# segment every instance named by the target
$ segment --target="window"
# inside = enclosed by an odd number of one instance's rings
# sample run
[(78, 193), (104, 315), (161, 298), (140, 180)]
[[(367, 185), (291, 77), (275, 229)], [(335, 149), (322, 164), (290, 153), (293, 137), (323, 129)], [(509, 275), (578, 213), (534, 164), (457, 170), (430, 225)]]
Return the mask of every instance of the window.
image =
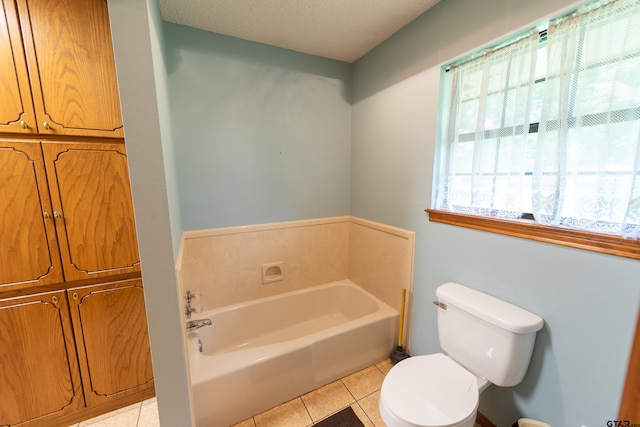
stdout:
[(505, 45), (479, 53), (451, 65), (448, 74), (450, 84), (446, 129), (437, 167), (435, 206), (436, 211), (503, 219), (534, 218), (534, 223), (546, 227), (617, 236), (622, 239), (638, 239), (640, 235), (640, 1), (618, 0), (590, 4), (568, 16), (551, 22), (545, 32), (532, 31)]

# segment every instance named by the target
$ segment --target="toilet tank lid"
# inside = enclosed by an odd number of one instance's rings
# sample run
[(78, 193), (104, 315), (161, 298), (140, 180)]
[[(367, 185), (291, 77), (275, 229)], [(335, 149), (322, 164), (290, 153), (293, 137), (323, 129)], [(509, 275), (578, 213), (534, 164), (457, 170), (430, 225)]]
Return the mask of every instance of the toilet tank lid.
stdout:
[(521, 334), (535, 332), (541, 329), (543, 325), (543, 319), (537, 315), (507, 302), (459, 284), (450, 282), (439, 286), (436, 292), (438, 299), (448, 305), (452, 305), (466, 312), (511, 332)]

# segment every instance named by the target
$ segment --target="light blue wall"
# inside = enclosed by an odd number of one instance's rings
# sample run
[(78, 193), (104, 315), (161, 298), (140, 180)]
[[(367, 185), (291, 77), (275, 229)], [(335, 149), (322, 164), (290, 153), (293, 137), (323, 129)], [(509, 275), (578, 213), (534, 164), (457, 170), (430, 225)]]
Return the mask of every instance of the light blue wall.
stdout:
[(122, 109), (140, 254), (156, 394), (158, 399), (160, 423), (164, 426), (192, 426), (192, 415), (183, 328), (181, 299), (179, 295), (174, 265), (181, 224), (174, 170), (165, 81), (166, 73), (162, 57), (162, 44), (161, 23), (157, 0), (110, 0), (108, 4)]
[(168, 81), (181, 204), (182, 227), (187, 230), (345, 215), (349, 213), (350, 142), (351, 110), (349, 98), (351, 68), (348, 64), (245, 41), (165, 22), (165, 51), (169, 74)]
[(149, 0), (149, 26), (155, 73), (155, 81), (159, 120), (162, 148), (165, 179), (167, 188), (168, 207), (171, 220), (171, 233), (174, 250), (174, 255), (177, 259), (181, 239), (182, 227), (182, 219), (180, 203), (180, 192), (178, 186), (178, 181), (173, 140), (173, 135), (170, 116), (168, 87), (163, 28), (163, 24), (157, 0)]
[(437, 286), (447, 281), (457, 281), (531, 310), (545, 319), (545, 327), (538, 335), (530, 369), (523, 383), (513, 388), (489, 387), (481, 397), (480, 410), (499, 426), (510, 426), (520, 416), (542, 419), (555, 427), (583, 426), (596, 427), (616, 418), (640, 296), (640, 262), (636, 261), (429, 222), (423, 210), (430, 206), (438, 108), (438, 99), (441, 64), (570, 6), (568, 1), (482, 0), (444, 0), (355, 64), (352, 115), (351, 214), (416, 231), (416, 243), (411, 348), (412, 354), (424, 354), (440, 351), (437, 336), (435, 308), (432, 304)]
[(168, 78), (170, 115), (182, 230), (350, 214), (417, 231), (411, 348), (414, 355), (438, 351), (433, 299), (436, 287), (449, 279), (463, 283), (522, 306), (541, 315), (547, 323), (539, 334), (529, 373), (520, 387), (505, 389), (491, 387), (482, 395), (480, 410), (499, 426), (510, 426), (520, 415), (542, 419), (555, 426), (600, 426), (616, 416), (640, 294), (640, 262), (428, 222), (424, 210), (430, 202), (441, 64), (570, 6), (567, 0), (445, 0), (352, 66), (166, 23), (164, 57)]

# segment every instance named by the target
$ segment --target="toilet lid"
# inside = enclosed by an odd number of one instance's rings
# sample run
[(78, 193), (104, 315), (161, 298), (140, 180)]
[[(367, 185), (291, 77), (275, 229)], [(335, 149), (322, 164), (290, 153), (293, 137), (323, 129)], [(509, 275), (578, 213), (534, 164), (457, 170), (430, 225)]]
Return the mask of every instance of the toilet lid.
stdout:
[(423, 426), (447, 426), (461, 421), (473, 414), (477, 410), (479, 394), (476, 377), (471, 373), (443, 354), (439, 353), (425, 356), (411, 357), (402, 361), (393, 367), (384, 380), (381, 392), (381, 396), (390, 411), (397, 417), (409, 424)]

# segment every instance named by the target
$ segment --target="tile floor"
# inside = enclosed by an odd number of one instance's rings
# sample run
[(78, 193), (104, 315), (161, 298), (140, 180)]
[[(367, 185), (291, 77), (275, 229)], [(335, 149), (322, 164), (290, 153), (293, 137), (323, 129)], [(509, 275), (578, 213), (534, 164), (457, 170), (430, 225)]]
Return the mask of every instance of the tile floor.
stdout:
[(378, 410), (378, 401), (381, 387), (385, 374), (393, 367), (389, 359), (350, 375), (255, 416), (238, 424), (233, 427), (305, 427), (310, 426), (343, 409), (350, 406), (366, 427), (385, 427)]
[[(345, 408), (351, 406), (356, 414), (366, 427), (386, 427), (379, 414), (378, 405), (380, 390), (384, 377), (393, 366), (389, 359), (383, 361), (292, 400), (239, 423), (232, 427), (308, 427)], [(160, 425), (158, 420), (156, 399), (154, 398), (69, 427), (156, 427)], [(475, 427), (481, 427), (477, 423)]]
[(73, 425), (68, 427), (159, 427), (158, 412), (156, 398), (152, 398), (117, 410)]

